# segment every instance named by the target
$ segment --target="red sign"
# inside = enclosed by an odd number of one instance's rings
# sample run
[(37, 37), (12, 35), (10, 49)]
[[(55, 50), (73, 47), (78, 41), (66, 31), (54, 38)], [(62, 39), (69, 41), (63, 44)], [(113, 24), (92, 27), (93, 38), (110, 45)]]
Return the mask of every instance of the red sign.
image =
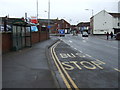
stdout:
[(38, 22), (37, 18), (35, 17), (31, 17), (31, 18), (30, 22), (33, 23), (37, 24)]

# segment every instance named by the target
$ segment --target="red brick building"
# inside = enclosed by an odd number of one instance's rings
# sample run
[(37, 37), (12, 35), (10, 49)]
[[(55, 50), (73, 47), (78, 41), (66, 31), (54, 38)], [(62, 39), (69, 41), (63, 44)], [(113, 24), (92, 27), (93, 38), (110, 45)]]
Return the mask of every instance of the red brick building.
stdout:
[[(67, 31), (65, 32), (69, 32), (70, 28), (70, 25), (66, 20), (62, 19), (61, 20), (57, 19), (51, 19), (49, 20), (50, 26), (49, 24), (50, 27), (49, 32), (52, 33), (58, 33), (59, 28), (60, 29), (63, 29)], [(40, 26), (44, 26), (47, 27), (48, 25), (48, 19), (39, 19), (39, 22)]]
[(78, 29), (82, 32), (83, 31), (88, 31), (86, 32), (90, 33), (90, 22), (79, 22), (81, 23), (77, 24)]

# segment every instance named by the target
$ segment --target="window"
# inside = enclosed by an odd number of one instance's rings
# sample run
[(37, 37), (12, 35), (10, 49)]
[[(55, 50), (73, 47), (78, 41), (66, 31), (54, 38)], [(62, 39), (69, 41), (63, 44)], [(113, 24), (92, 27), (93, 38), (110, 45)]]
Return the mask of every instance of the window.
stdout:
[(120, 26), (120, 23), (118, 23), (118, 26)]
[(102, 32), (105, 30), (100, 30)]

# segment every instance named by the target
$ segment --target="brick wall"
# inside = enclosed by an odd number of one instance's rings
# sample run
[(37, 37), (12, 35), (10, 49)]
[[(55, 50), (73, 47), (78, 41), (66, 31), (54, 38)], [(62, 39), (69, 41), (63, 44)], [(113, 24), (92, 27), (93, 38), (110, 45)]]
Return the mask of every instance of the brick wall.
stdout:
[(43, 41), (49, 39), (49, 35), (48, 32), (41, 32), (40, 35), (40, 41)]
[(40, 41), (39, 32), (32, 32), (32, 44), (36, 43)]
[[(12, 50), (12, 33), (2, 33), (2, 53), (8, 52)], [(32, 32), (32, 44), (34, 44), (45, 40), (49, 39), (49, 35), (48, 32)]]
[(10, 51), (12, 48), (12, 33), (2, 33), (2, 51), (3, 53), (6, 52)]

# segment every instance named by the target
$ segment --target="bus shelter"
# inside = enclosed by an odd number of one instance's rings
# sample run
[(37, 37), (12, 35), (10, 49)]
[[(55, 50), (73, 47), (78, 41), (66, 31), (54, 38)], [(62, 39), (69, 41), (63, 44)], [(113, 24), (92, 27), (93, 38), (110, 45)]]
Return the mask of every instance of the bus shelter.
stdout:
[(35, 26), (35, 24), (25, 23), (27, 22), (21, 21), (16, 21), (18, 22), (14, 22), (12, 25), (12, 39), (13, 43), (12, 41), (13, 45), (12, 43), (13, 49), (13, 50), (17, 51), (15, 50), (20, 50), (26, 47), (32, 47), (32, 31), (31, 26)]

